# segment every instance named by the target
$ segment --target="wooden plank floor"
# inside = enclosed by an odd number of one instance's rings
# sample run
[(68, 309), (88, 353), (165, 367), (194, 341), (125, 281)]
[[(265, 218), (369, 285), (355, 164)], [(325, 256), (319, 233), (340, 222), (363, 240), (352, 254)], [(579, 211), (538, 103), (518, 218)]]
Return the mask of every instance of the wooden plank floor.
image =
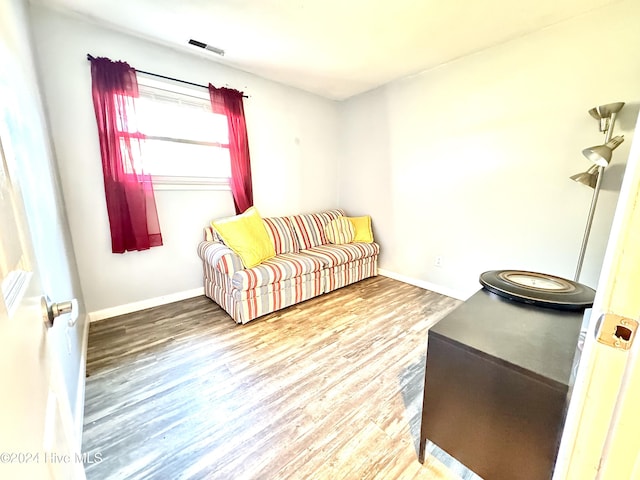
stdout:
[(417, 460), (427, 329), (461, 302), (380, 275), (239, 326), (226, 313), (204, 296), (93, 323), (89, 335), (83, 453), (100, 453), (104, 461), (85, 466), (89, 480), (118, 479), (464, 479), (479, 478), (432, 445), (423, 466)]

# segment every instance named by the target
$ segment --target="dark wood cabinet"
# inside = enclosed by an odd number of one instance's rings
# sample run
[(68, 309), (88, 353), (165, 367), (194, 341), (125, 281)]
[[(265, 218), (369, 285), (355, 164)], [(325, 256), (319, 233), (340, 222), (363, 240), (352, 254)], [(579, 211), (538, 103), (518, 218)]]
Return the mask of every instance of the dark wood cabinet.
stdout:
[(485, 479), (538, 480), (551, 478), (566, 412), (583, 312), (570, 312), (537, 307), (510, 301), (482, 289), (437, 324), (429, 331), (425, 375), (419, 458), (423, 463), (427, 438)]

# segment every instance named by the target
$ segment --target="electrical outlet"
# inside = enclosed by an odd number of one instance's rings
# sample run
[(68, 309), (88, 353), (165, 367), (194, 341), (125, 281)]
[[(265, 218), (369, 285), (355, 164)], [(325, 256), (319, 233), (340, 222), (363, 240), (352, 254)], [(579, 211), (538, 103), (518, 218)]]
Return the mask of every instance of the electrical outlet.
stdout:
[(434, 266), (438, 267), (442, 267), (442, 257), (438, 255), (437, 257), (436, 255), (434, 262)]

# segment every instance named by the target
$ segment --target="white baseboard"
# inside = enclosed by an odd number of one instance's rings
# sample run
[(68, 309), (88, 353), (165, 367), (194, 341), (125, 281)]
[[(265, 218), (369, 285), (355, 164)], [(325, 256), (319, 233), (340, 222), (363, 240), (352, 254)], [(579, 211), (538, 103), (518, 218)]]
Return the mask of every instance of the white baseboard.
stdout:
[(81, 451), (84, 415), (84, 409), (86, 385), (86, 365), (88, 344), (89, 328), (89, 316), (86, 314), (85, 321), (81, 323), (83, 326), (79, 371), (77, 381), (77, 387), (75, 403), (75, 408), (73, 413), (74, 417), (77, 446), (78, 451)]
[(204, 295), (204, 286), (194, 289), (175, 293), (117, 306), (89, 313), (90, 322), (101, 320), (154, 307), (186, 299)]
[(378, 274), (431, 291), (457, 299), (464, 301), (468, 299), (470, 295), (464, 293), (456, 290), (445, 287), (422, 280), (400, 274), (389, 270), (378, 268)]

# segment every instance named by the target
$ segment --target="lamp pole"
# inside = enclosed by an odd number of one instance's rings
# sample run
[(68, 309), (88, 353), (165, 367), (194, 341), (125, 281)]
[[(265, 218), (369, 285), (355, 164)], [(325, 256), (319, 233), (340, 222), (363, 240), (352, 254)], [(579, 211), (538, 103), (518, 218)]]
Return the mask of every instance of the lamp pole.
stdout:
[[(599, 166), (597, 179), (592, 198), (582, 242), (580, 250), (574, 280), (578, 283), (581, 272), (586, 251), (588, 241), (593, 221), (595, 211), (605, 167), (603, 166)], [(617, 114), (617, 111), (611, 113), (611, 118), (605, 131), (605, 138), (604, 143), (605, 145), (610, 141)]]
[(604, 167), (600, 166), (598, 169), (598, 175), (592, 198), (584, 234), (580, 251), (574, 279), (578, 283), (582, 268), (587, 245), (593, 221), (596, 206), (604, 171)]

